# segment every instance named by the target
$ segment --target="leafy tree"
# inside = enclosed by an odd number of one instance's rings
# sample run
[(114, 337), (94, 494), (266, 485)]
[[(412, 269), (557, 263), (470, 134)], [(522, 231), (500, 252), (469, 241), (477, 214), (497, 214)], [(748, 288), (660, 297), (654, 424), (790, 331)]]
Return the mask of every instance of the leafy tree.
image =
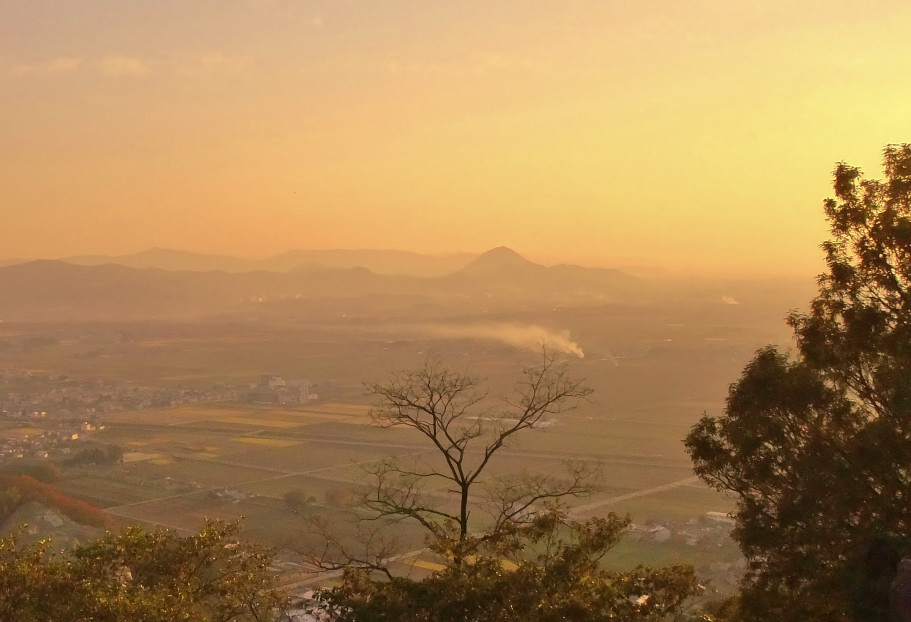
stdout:
[(315, 502), (315, 498), (312, 496), (308, 496), (301, 488), (295, 488), (287, 491), (283, 496), (286, 505), (293, 513), (299, 513), (303, 511), (311, 504)]
[(860, 170), (840, 162), (834, 172), (835, 198), (824, 202), (832, 237), (822, 245), (829, 270), (819, 278), (819, 292), (807, 313), (792, 312), (788, 320), (796, 338), (797, 352), (792, 358), (770, 346), (758, 352), (731, 388), (723, 417), (703, 417), (685, 440), (697, 473), (712, 486), (734, 493), (738, 500), (734, 533), (750, 565), (742, 588), (742, 617), (757, 620), (888, 620), (888, 593), (898, 559), (911, 552), (911, 261), (911, 145), (890, 145), (884, 150), (885, 181), (865, 179)]
[(50, 553), (48, 540), (29, 546), (20, 545), (16, 534), (0, 541), (0, 620), (21, 622), (45, 620), (92, 621), (137, 621), (182, 620), (223, 622), (275, 620), (286, 607), (287, 599), (274, 585), (268, 566), (272, 557), (268, 551), (236, 539), (239, 523), (207, 522), (199, 534), (182, 538), (172, 531), (147, 532), (135, 526), (118, 535), (108, 533), (101, 539), (77, 547), (71, 552)]
[[(495, 537), (485, 542), (482, 552), (419, 581), (396, 576), (384, 582), (372, 580), (363, 570), (350, 568), (345, 572), (342, 585), (324, 593), (324, 608), (334, 620), (345, 622), (377, 621), (494, 622), (510, 621), (537, 622), (571, 620), (582, 622), (616, 620), (655, 620), (682, 612), (684, 605), (699, 589), (691, 566), (677, 566), (659, 569), (640, 567), (624, 574), (601, 569), (599, 561), (617, 542), (630, 520), (611, 513), (607, 518), (593, 518), (581, 523), (566, 520), (566, 514), (553, 507), (526, 522), (505, 524)], [(453, 543), (441, 541), (434, 547), (438, 553), (448, 554)], [(516, 561), (510, 568), (503, 563), (507, 559)]]
[(85, 465), (85, 464), (96, 465), (111, 465), (123, 459), (123, 449), (117, 445), (109, 444), (95, 444), (81, 449), (71, 457), (64, 460), (64, 464), (68, 466)]

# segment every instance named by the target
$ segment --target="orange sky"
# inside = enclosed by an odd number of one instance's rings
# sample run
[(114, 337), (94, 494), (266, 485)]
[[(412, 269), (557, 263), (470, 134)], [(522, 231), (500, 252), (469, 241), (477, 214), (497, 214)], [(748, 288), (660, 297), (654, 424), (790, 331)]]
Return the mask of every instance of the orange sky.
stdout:
[(423, 252), (478, 251), (505, 244), (538, 261), (596, 264), (652, 263), (679, 268), (811, 273), (821, 268), (818, 246), (827, 233), (821, 210), (835, 162), (843, 159), (879, 176), (880, 151), (886, 143), (911, 141), (911, 56), (907, 49), (911, 3), (902, 1), (728, 0), (395, 1), (355, 0), (79, 0), (5, 0), (0, 8), (0, 257), (57, 257), (87, 253), (121, 254), (153, 246), (260, 257), (294, 248), (401, 248)]

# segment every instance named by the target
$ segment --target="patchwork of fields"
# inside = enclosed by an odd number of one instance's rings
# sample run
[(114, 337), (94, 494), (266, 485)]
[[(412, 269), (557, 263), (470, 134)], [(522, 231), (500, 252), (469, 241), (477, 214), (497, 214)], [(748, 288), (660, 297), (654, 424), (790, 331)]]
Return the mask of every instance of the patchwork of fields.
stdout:
[[(341, 515), (369, 480), (364, 468), (391, 456), (419, 460), (433, 456), (419, 436), (405, 430), (372, 427), (366, 404), (321, 403), (297, 408), (244, 404), (195, 405), (112, 414), (94, 439), (126, 448), (122, 464), (67, 470), (57, 486), (67, 494), (91, 502), (126, 523), (134, 522), (192, 532), (207, 518), (244, 518), (247, 535), (283, 549), (288, 580), (307, 576), (293, 553), (319, 543), (306, 514)], [(589, 407), (564, 414), (545, 429), (530, 432), (499, 454), (489, 469), (495, 479), (522, 472), (558, 474), (566, 458), (600, 463), (603, 474), (597, 494), (574, 501), (580, 517), (610, 512), (630, 513), (636, 526), (612, 560), (618, 566), (636, 565), (645, 559), (660, 563), (692, 561), (727, 566), (737, 560), (736, 550), (717, 525), (705, 524), (705, 512), (730, 510), (731, 502), (702, 485), (692, 475), (688, 459), (679, 450), (679, 440), (663, 438), (661, 425), (643, 425), (643, 418), (619, 414), (598, 418)], [(702, 530), (711, 541), (711, 551), (689, 537), (689, 543), (657, 542), (642, 534), (647, 525), (679, 525), (689, 531)], [(421, 549), (423, 533), (403, 524), (395, 535), (406, 548)], [(301, 491), (309, 503), (303, 511), (293, 511), (283, 499), (289, 491)], [(426, 569), (435, 561), (413, 556), (404, 562)], [(444, 504), (451, 497), (444, 488), (427, 491)], [(676, 450), (665, 455), (659, 452), (664, 445)]]
[[(283, 568), (291, 577), (302, 573), (299, 551), (319, 541), (306, 516), (324, 514), (340, 527), (348, 505), (370, 480), (365, 470), (391, 456), (420, 461), (434, 456), (421, 439), (405, 430), (372, 427), (364, 382), (380, 381), (395, 370), (419, 368), (432, 354), (454, 369), (476, 372), (490, 389), (493, 406), (511, 393), (522, 368), (540, 363), (540, 352), (478, 337), (435, 339), (416, 336), (404, 318), (383, 315), (351, 321), (351, 314), (365, 301), (345, 301), (344, 314), (295, 320), (276, 326), (252, 323), (3, 326), (5, 339), (26, 342), (30, 331), (54, 336), (53, 345), (0, 349), (0, 366), (106, 380), (126, 391), (140, 384), (179, 390), (217, 386), (243, 388), (267, 373), (290, 379), (308, 379), (320, 399), (298, 407), (245, 403), (213, 402), (101, 414), (90, 439), (124, 449), (123, 461), (109, 466), (67, 466), (57, 484), (63, 492), (96, 505), (121, 520), (194, 532), (206, 517), (244, 517), (247, 535), (283, 548)], [(630, 514), (635, 526), (607, 561), (623, 568), (641, 563), (694, 562), (717, 586), (738, 576), (739, 553), (726, 534), (730, 526), (707, 518), (707, 512), (729, 512), (734, 503), (695, 480), (681, 440), (703, 412), (720, 413), (728, 387), (758, 347), (788, 338), (780, 301), (743, 298), (744, 304), (640, 306), (618, 304), (595, 308), (556, 307), (483, 314), (483, 321), (520, 326), (541, 326), (571, 335), (585, 355), (568, 357), (569, 372), (595, 389), (591, 400), (551, 421), (547, 427), (520, 435), (492, 461), (488, 474), (495, 479), (523, 472), (558, 475), (566, 458), (601, 464), (600, 492), (575, 502), (581, 517), (612, 511)], [(423, 548), (423, 534), (401, 523), (395, 534), (407, 551)], [(448, 490), (437, 488), (426, 492), (441, 503), (452, 500)], [(24, 425), (0, 426), (0, 434), (26, 434)], [(453, 316), (447, 324), (462, 326), (482, 319)], [(290, 492), (307, 503), (292, 509), (284, 498)]]

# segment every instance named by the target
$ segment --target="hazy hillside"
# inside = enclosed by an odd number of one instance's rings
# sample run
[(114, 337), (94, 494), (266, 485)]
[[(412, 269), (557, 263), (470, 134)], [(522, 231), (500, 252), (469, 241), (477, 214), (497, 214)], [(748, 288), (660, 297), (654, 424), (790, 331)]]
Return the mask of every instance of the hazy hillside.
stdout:
[[(157, 248), (153, 248), (137, 253), (117, 256), (99, 255), (89, 255), (69, 257), (61, 260), (73, 264), (88, 266), (115, 264), (138, 269), (155, 268), (174, 271), (209, 271), (244, 272), (258, 271), (287, 272), (304, 269), (325, 268), (344, 269), (362, 267), (379, 274), (429, 277), (445, 275), (462, 268), (476, 256), (468, 253), (441, 255), (424, 255), (412, 252), (393, 250), (293, 250), (263, 259), (254, 259)], [(0, 264), (7, 265), (21, 262), (12, 260)]]
[[(313, 313), (324, 315), (332, 309), (354, 308), (357, 316), (381, 315), (416, 316), (423, 311), (435, 316), (442, 314), (508, 312), (534, 308), (550, 308), (625, 303), (674, 306), (698, 304), (786, 304), (785, 308), (798, 306), (808, 299), (812, 283), (801, 281), (665, 281), (638, 278), (617, 270), (566, 265), (546, 266), (531, 262), (508, 248), (500, 247), (483, 254), (454, 272), (438, 277), (380, 274), (363, 267), (304, 266), (285, 272), (276, 271), (176, 270), (182, 262), (196, 265), (221, 262), (221, 257), (154, 251), (132, 257), (137, 264), (153, 261), (172, 269), (131, 267), (116, 264), (78, 265), (66, 262), (44, 260), (0, 267), (0, 319), (23, 321), (194, 319), (216, 316), (304, 318)], [(387, 270), (412, 254), (385, 254)], [(357, 258), (355, 251), (339, 253), (337, 260)], [(373, 251), (363, 251), (362, 259), (377, 258)], [(330, 301), (358, 300), (357, 305)]]
[(461, 268), (477, 256), (473, 254), (463, 253), (440, 255), (426, 255), (408, 251), (388, 250), (357, 250), (337, 249), (335, 250), (294, 250), (263, 260), (261, 269), (277, 271), (286, 271), (316, 267), (339, 268), (364, 267), (378, 274), (424, 277), (443, 276)]
[[(443, 277), (418, 277), (407, 275), (381, 275), (362, 267), (350, 268), (311, 266), (285, 272), (259, 270), (246, 272), (174, 270), (182, 262), (196, 265), (221, 261), (219, 257), (155, 251), (132, 258), (138, 265), (154, 260), (173, 269), (130, 267), (108, 263), (100, 265), (77, 265), (60, 261), (37, 261), (0, 268), (0, 318), (21, 320), (142, 319), (184, 319), (228, 314), (278, 302), (367, 296), (418, 297), (425, 302), (433, 300), (472, 300), (500, 305), (530, 302), (580, 303), (628, 298), (636, 288), (643, 289), (642, 281), (615, 271), (565, 266), (547, 267), (528, 261), (510, 249), (500, 248), (486, 253), (458, 271)], [(412, 254), (386, 255), (386, 269)], [(364, 251), (362, 258), (367, 259), (374, 251)], [(343, 253), (344, 257), (355, 258), (355, 254)], [(282, 310), (295, 311), (286, 304)]]
[(605, 302), (638, 299), (653, 292), (656, 285), (617, 270), (569, 265), (544, 266), (529, 261), (514, 251), (505, 247), (498, 247), (483, 254), (461, 270), (450, 275), (445, 280), (447, 286), (460, 290), (477, 294), (483, 293), (491, 298), (519, 298), (529, 300), (548, 300), (567, 304), (589, 301)]
[(186, 319), (225, 314), (248, 305), (286, 298), (308, 298), (326, 296), (349, 296), (396, 289), (397, 278), (378, 276), (363, 268), (302, 271), (287, 274), (263, 271), (238, 273), (189, 271), (181, 272), (156, 269), (138, 269), (109, 264), (98, 266), (79, 266), (57, 261), (37, 261), (0, 268), (0, 318), (24, 320), (143, 319)]
[(203, 254), (186, 251), (157, 248), (152, 248), (136, 253), (116, 256), (104, 255), (86, 255), (67, 257), (59, 260), (68, 263), (86, 266), (95, 266), (111, 264), (140, 269), (153, 268), (175, 271), (213, 271), (246, 272), (258, 269), (260, 261), (222, 255)]

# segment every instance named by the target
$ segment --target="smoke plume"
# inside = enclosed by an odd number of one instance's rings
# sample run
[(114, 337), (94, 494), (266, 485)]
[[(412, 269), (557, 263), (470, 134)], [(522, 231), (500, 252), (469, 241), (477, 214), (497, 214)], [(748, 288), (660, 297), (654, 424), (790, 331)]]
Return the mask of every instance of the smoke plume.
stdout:
[(496, 340), (520, 348), (532, 350), (539, 350), (543, 345), (556, 352), (575, 355), (580, 358), (584, 358), (584, 353), (578, 343), (572, 340), (568, 331), (555, 332), (537, 325), (516, 324), (508, 323), (477, 323), (473, 324), (443, 325), (425, 326), (435, 337), (442, 338), (456, 339), (463, 338)]

